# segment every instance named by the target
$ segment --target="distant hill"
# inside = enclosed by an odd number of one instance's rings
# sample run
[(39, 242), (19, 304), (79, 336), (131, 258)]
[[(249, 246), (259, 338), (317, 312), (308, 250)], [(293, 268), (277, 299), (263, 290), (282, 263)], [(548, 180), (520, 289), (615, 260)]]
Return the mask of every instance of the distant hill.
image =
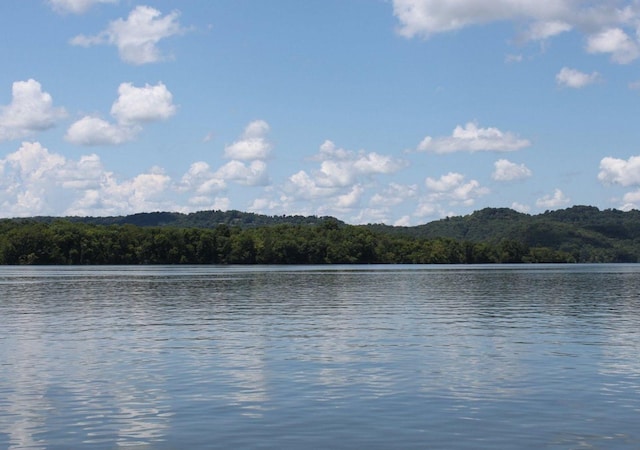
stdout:
[(382, 225), (370, 225), (372, 230), (396, 235), (430, 239), (445, 238), (476, 243), (482, 242), (494, 245), (504, 241), (515, 241), (527, 247), (546, 248), (575, 255), (577, 261), (599, 261), (599, 254), (615, 255), (614, 260), (636, 262), (640, 253), (640, 211), (636, 210), (625, 212), (613, 209), (600, 210), (592, 206), (574, 206), (566, 209), (551, 211), (536, 215), (525, 214), (506, 208), (486, 208), (465, 216), (449, 217), (414, 227), (393, 227)]
[(532, 216), (506, 208), (486, 208), (465, 216), (449, 217), (414, 227), (399, 227), (377, 224), (353, 226), (331, 217), (301, 216), (271, 216), (235, 211), (204, 211), (188, 214), (165, 212), (144, 213), (118, 217), (41, 217), (0, 220), (0, 263), (75, 263), (189, 263), (472, 263), (509, 262), (640, 262), (640, 211), (601, 210), (592, 206), (576, 206)]
[[(75, 223), (82, 223), (96, 225), (131, 225), (143, 227), (162, 227), (166, 226), (184, 228), (201, 228), (212, 229), (220, 225), (237, 226), (244, 229), (282, 224), (294, 224), (315, 225), (323, 223), (327, 219), (338, 220), (330, 217), (304, 216), (296, 215), (271, 216), (233, 210), (229, 211), (211, 210), (186, 214), (174, 212), (159, 212), (141, 213), (124, 216), (90, 217), (64, 217), (63, 219)], [(38, 222), (51, 223), (61, 218), (56, 217), (42, 216), (28, 219)], [(341, 224), (345, 223), (337, 221)]]

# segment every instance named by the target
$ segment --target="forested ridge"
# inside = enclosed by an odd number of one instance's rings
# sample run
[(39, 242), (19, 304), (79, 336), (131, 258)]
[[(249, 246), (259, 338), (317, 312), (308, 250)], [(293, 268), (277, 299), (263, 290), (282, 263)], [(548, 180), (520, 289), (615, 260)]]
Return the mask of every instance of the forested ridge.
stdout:
[(464, 264), (542, 262), (640, 262), (640, 211), (601, 210), (590, 206), (575, 206), (571, 208), (534, 215), (523, 214), (506, 208), (487, 208), (466, 216), (451, 217), (414, 227), (394, 227), (380, 224), (348, 225), (332, 217), (268, 216), (236, 211), (207, 211), (189, 214), (157, 212), (118, 217), (92, 218), (64, 218), (42, 217), (0, 220), (0, 264), (281, 264), (460, 263)]

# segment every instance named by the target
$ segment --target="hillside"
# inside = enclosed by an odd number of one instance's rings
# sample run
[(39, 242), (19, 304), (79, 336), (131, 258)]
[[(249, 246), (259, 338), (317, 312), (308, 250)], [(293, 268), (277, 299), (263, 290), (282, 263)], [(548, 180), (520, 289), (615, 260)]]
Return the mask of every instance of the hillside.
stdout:
[[(323, 223), (328, 217), (306, 216), (295, 215), (291, 216), (270, 216), (234, 210), (227, 211), (212, 210), (208, 211), (202, 211), (186, 214), (174, 212), (161, 212), (141, 213), (124, 216), (90, 217), (66, 217), (62, 219), (75, 223), (81, 223), (95, 225), (132, 225), (142, 227), (160, 227), (199, 228), (212, 229), (220, 225), (236, 226), (244, 229), (282, 224), (303, 225), (315, 225)], [(50, 223), (61, 219), (57, 217), (44, 216), (27, 219), (10, 219), (14, 220), (26, 220), (44, 223)]]
[(31, 262), (38, 263), (140, 263), (212, 262), (225, 263), (405, 263), (570, 262), (640, 262), (640, 211), (601, 210), (591, 206), (575, 206), (570, 208), (533, 215), (523, 214), (507, 208), (485, 208), (466, 216), (450, 217), (413, 227), (396, 227), (378, 224), (352, 226), (330, 217), (270, 216), (234, 211), (206, 211), (189, 214), (161, 212), (114, 217), (70, 217), (66, 218), (42, 217), (0, 220), (0, 262), (9, 263)]
[(371, 226), (375, 231), (426, 239), (445, 238), (476, 243), (498, 244), (504, 241), (515, 241), (527, 247), (545, 248), (572, 254), (580, 262), (594, 262), (611, 260), (636, 262), (640, 260), (640, 211), (634, 210), (626, 212), (611, 209), (601, 210), (592, 206), (574, 206), (563, 210), (550, 211), (537, 215), (529, 215), (506, 208), (485, 208), (466, 216), (450, 217), (413, 227), (390, 227), (382, 225)]

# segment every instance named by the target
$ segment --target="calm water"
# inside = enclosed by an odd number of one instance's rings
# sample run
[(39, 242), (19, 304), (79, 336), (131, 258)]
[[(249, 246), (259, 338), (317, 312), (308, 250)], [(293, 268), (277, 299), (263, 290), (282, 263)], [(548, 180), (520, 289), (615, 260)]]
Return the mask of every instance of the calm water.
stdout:
[(487, 448), (640, 448), (640, 265), (542, 266), (205, 267), (0, 267), (0, 449), (150, 448), (155, 449), (232, 448)]

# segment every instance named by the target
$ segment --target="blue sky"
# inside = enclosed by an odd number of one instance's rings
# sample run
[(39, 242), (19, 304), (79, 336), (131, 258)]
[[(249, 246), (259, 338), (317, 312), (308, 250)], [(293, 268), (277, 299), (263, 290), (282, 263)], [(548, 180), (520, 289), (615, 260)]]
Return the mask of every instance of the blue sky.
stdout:
[(488, 207), (509, 207), (532, 214), (579, 204), (629, 210), (640, 206), (640, 31), (640, 1), (535, 0), (270, 0), (163, 1), (99, 0), (22, 0), (0, 3), (0, 24), (4, 38), (0, 51), (0, 217), (116, 215), (155, 211), (241, 210), (271, 215), (332, 215), (347, 222), (415, 225)]

